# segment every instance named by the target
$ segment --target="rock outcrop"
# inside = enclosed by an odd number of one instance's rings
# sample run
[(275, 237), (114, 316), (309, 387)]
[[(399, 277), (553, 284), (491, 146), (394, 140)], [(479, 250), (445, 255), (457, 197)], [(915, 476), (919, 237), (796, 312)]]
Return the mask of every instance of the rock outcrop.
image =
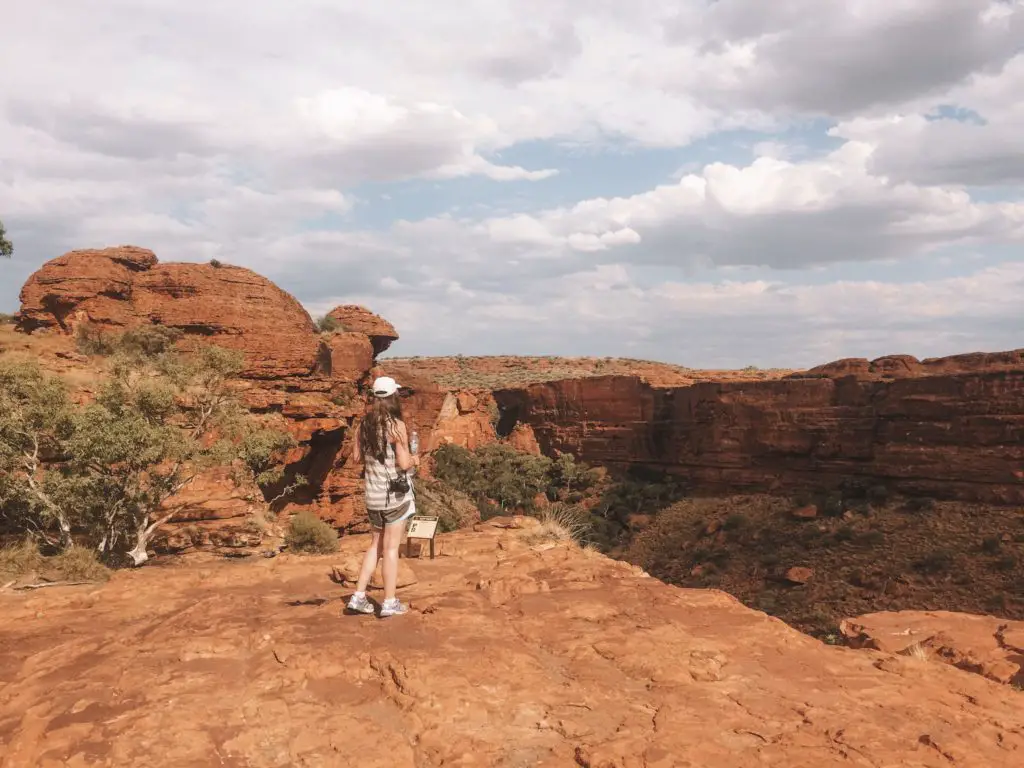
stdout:
[(48, 327), (72, 334), (80, 324), (89, 324), (101, 330), (117, 330), (145, 324), (157, 324), (182, 330), (187, 335), (245, 352), (247, 376), (270, 379), (309, 375), (316, 366), (319, 340), (311, 319), (298, 301), (267, 279), (247, 269), (223, 265), (180, 263), (160, 264), (152, 251), (130, 246), (106, 249), (73, 251), (48, 262), (28, 279), (22, 290), (19, 325), (27, 331)]
[(499, 433), (521, 422), (531, 427), (544, 453), (567, 451), (588, 462), (621, 466), (640, 465), (666, 469), (690, 479), (697, 490), (711, 492), (769, 491), (791, 493), (805, 489), (828, 489), (852, 479), (904, 494), (1005, 504), (1024, 501), (1024, 350), (990, 355), (964, 355), (911, 365), (912, 358), (900, 358), (901, 376), (881, 376), (895, 366), (880, 363), (867, 372), (845, 361), (785, 380), (750, 382), (712, 382), (683, 387), (656, 388), (634, 377), (607, 377), (553, 382), (494, 393), (502, 412)]
[(340, 614), (349, 591), (328, 580), (333, 566), (357, 558), (366, 538), (346, 537), (337, 556), (191, 564), (118, 573), (104, 586), (47, 589), (32, 593), (0, 592), (0, 682), (0, 764), (11, 766), (110, 765), (409, 768), (416, 766), (505, 766), (639, 768), (784, 766), (788, 768), (915, 766), (922, 768), (1016, 768), (1024, 763), (1024, 710), (1020, 693), (970, 673), (911, 657), (827, 646), (716, 591), (671, 588), (627, 565), (553, 540), (530, 545), (538, 530), (484, 526), (478, 533), (441, 534), (437, 560), (420, 559), (400, 596), (412, 606), (409, 615), (386, 620)]
[(996, 682), (1024, 689), (1024, 623), (988, 616), (948, 612), (901, 611), (875, 613), (844, 620), (839, 627), (852, 647), (867, 648), (944, 663), (965, 671), (976, 673)]
[(356, 305), (344, 305), (335, 308), (327, 315), (339, 324), (340, 330), (364, 335), (369, 338), (373, 346), (375, 356), (384, 353), (399, 337), (393, 326), (387, 321), (363, 307)]

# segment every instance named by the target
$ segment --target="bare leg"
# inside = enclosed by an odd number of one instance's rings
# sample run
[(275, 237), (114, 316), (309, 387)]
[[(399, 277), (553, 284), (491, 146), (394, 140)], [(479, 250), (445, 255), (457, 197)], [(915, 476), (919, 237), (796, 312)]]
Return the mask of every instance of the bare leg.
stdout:
[(373, 574), (376, 568), (377, 563), (382, 554), (383, 548), (383, 537), (381, 531), (374, 530), (372, 536), (371, 542), (366, 551), (356, 588), (356, 593), (364, 593)]
[(383, 538), (383, 554), (382, 573), (384, 585), (384, 597), (385, 601), (393, 599), (396, 595), (399, 552), (404, 526), (401, 522), (385, 526)]

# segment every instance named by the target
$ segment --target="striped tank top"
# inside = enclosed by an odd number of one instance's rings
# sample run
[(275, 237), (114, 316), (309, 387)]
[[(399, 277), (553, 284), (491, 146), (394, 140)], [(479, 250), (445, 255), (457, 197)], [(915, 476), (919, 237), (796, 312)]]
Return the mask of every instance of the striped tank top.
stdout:
[(387, 443), (385, 459), (383, 464), (377, 461), (375, 457), (368, 455), (364, 457), (364, 474), (365, 504), (367, 509), (378, 511), (387, 511), (395, 509), (414, 498), (413, 476), (407, 475), (410, 487), (409, 492), (404, 494), (387, 493), (389, 482), (402, 474), (402, 470), (398, 468), (393, 444)]

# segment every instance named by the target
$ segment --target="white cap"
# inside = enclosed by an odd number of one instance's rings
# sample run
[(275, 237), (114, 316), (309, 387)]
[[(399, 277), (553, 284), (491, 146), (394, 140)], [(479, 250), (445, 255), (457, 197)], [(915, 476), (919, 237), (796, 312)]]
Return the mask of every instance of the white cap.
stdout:
[(392, 377), (378, 377), (373, 383), (372, 390), (374, 395), (379, 398), (383, 398), (391, 396), (399, 391), (400, 386)]

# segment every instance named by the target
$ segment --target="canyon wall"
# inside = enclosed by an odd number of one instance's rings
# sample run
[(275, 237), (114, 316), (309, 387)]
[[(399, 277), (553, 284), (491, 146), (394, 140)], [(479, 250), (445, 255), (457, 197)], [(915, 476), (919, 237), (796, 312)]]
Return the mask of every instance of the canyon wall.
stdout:
[(803, 490), (833, 489), (852, 478), (902, 494), (1005, 504), (1024, 503), (1024, 350), (994, 354), (976, 354), (922, 361), (906, 356), (884, 358), (877, 361), (845, 360), (775, 381), (701, 383), (690, 386), (657, 388), (630, 376), (560, 381), (495, 392), (502, 414), (498, 432), (506, 433), (519, 423), (532, 429), (543, 452), (567, 451), (588, 462), (621, 467), (640, 466), (664, 469), (687, 478), (698, 493), (758, 491), (789, 494)]

